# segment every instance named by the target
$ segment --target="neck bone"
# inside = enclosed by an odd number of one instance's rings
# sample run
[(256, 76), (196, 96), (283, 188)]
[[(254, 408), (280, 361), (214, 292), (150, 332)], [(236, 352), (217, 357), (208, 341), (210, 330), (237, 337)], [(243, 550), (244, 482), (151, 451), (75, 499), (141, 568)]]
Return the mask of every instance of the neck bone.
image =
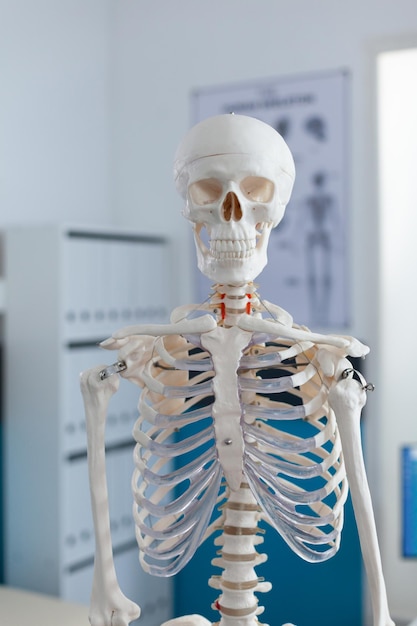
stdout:
[(210, 304), (217, 316), (219, 322), (226, 326), (234, 326), (240, 316), (246, 314), (250, 315), (259, 308), (259, 300), (256, 289), (256, 285), (253, 282), (245, 284), (239, 285), (217, 284), (213, 286), (213, 294), (210, 300)]

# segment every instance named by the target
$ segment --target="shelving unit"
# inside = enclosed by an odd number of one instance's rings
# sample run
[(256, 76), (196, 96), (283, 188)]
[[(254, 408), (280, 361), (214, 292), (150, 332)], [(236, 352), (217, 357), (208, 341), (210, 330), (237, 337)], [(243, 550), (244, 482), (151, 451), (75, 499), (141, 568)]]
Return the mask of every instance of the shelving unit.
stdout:
[[(5, 530), (6, 535), (5, 580), (10, 585), (56, 595), (71, 601), (88, 603), (91, 587), (94, 547), (94, 537), (89, 498), (85, 425), (78, 373), (95, 365), (112, 363), (118, 357), (99, 348), (96, 344), (120, 327), (141, 322), (163, 323), (168, 320), (170, 308), (170, 245), (164, 238), (110, 230), (51, 226), (29, 228), (17, 227), (6, 231), (5, 364)], [(111, 524), (116, 567), (123, 592), (142, 606), (141, 626), (153, 626), (171, 618), (172, 593), (170, 580), (151, 578), (140, 570), (132, 513), (131, 479), (133, 442), (131, 431), (137, 416), (138, 388), (122, 379), (120, 391), (113, 397), (108, 415), (106, 441)]]

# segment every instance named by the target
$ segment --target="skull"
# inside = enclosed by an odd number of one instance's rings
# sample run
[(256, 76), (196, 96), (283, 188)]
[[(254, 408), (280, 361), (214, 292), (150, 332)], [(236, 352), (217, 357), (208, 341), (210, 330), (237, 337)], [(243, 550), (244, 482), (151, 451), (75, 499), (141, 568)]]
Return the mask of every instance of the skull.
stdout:
[(182, 141), (175, 155), (174, 172), (177, 188), (187, 202), (183, 214), (193, 225), (199, 269), (205, 276), (219, 284), (242, 285), (251, 282), (260, 274), (267, 262), (267, 247), (271, 231), (281, 220), (290, 196), (295, 176), (294, 163), (288, 147), (282, 137), (270, 126), (254, 118), (239, 115), (229, 114), (209, 118), (193, 127)]

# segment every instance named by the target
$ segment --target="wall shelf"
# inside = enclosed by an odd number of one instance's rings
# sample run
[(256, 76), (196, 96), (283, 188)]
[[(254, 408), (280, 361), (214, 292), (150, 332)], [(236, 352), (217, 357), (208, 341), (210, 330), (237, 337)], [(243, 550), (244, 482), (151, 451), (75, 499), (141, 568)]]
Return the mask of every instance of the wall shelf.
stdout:
[[(96, 344), (120, 327), (141, 322), (161, 323), (168, 320), (170, 309), (170, 247), (166, 239), (129, 232), (51, 226), (10, 228), (4, 235), (8, 290), (5, 311), (5, 532), (6, 536), (5, 581), (10, 585), (55, 595), (69, 601), (88, 603), (91, 589), (94, 548), (94, 536), (89, 496), (84, 413), (79, 385), (79, 372), (95, 365), (114, 362), (116, 355), (100, 349)], [(151, 578), (140, 570), (134, 531), (130, 482), (133, 469), (132, 451), (134, 443), (131, 433), (137, 414), (139, 388), (122, 379), (120, 392), (112, 399), (106, 428), (107, 466), (112, 534), (116, 566), (122, 591), (141, 605), (157, 606), (153, 611), (142, 611), (141, 624), (148, 626), (158, 625), (171, 617), (172, 593), (170, 580)]]

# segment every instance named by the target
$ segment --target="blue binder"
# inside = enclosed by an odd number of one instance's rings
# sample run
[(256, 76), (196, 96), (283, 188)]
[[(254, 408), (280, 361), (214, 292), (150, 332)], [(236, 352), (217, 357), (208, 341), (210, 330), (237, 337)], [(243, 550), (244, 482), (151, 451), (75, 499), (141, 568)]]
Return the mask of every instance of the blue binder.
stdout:
[(403, 506), (402, 551), (404, 557), (417, 557), (417, 444), (406, 446), (402, 448), (402, 467), (403, 489)]

